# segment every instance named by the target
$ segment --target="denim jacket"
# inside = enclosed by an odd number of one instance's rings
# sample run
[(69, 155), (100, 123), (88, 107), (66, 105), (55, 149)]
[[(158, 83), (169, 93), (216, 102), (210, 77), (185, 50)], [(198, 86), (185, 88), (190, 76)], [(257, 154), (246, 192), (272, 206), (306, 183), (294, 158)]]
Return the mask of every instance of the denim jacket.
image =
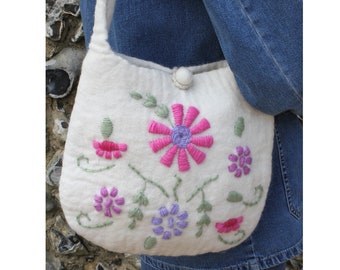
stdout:
[[(272, 168), (272, 179), (265, 207), (260, 222), (251, 236), (241, 244), (227, 251), (193, 256), (172, 257), (156, 256), (141, 256), (143, 263), (153, 269), (264, 269), (281, 264), (302, 252), (302, 125), (299, 119), (302, 115), (302, 1), (292, 0), (261, 1), (239, 0), (185, 0), (160, 1), (156, 0), (117, 0), (114, 14), (109, 33), (109, 41), (113, 50), (131, 56), (155, 62), (168, 67), (198, 65), (226, 59), (235, 75), (236, 80), (243, 95), (250, 105), (261, 111), (275, 116), (275, 133)], [(92, 31), (95, 0), (80, 0), (86, 45), (88, 45)]]

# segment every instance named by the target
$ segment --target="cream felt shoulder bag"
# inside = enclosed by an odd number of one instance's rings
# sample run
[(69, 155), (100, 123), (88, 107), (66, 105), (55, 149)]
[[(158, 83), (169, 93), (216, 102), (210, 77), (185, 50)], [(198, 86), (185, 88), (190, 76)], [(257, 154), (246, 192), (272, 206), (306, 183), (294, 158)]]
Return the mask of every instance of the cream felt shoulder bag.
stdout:
[(87, 54), (84, 60), (75, 103), (72, 113), (65, 147), (60, 188), (60, 201), (66, 219), (71, 228), (84, 238), (110, 251), (140, 254), (150, 254), (174, 256), (183, 255), (192, 255), (225, 250), (240, 244), (251, 234), (257, 225), (264, 207), (271, 177), (274, 118), (250, 107), (241, 95), (232, 73), (226, 61), (199, 66), (175, 68), (171, 69), (149, 62), (121, 55), (112, 51), (107, 41), (109, 24), (113, 6), (111, 0), (98, 0), (96, 5), (94, 31)]

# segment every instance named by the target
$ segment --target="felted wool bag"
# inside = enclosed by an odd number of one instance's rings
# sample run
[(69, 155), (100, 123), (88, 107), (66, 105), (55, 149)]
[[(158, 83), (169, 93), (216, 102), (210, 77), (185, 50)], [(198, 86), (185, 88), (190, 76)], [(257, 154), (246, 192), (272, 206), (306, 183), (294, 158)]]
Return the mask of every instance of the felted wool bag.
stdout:
[(95, 244), (111, 251), (135, 254), (164, 255), (168, 256), (191, 255), (227, 250), (239, 244), (249, 237), (257, 225), (264, 207), (271, 178), (274, 119), (248, 105), (242, 96), (231, 71), (226, 61), (191, 67), (167, 68), (154, 63), (122, 55), (112, 51), (108, 42), (108, 28), (113, 11), (113, 0), (97, 0), (93, 33), (83, 64), (65, 146), (60, 184), (60, 201), (67, 222), (76, 233)]

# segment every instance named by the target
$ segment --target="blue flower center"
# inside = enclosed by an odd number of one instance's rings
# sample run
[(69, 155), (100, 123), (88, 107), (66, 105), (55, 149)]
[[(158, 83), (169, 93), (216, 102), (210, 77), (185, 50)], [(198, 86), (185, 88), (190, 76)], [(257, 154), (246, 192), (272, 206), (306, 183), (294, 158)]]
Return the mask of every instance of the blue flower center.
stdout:
[(178, 125), (173, 128), (171, 135), (172, 142), (180, 148), (186, 148), (187, 146), (190, 142), (192, 136), (190, 132), (190, 129), (182, 125)]

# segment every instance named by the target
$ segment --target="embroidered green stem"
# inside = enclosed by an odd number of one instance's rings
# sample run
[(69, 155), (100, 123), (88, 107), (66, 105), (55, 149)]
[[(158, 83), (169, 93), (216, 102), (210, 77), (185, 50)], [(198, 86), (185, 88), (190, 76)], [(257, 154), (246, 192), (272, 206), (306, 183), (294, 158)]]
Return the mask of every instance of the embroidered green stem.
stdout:
[(87, 213), (80, 212), (80, 213), (76, 218), (79, 225), (85, 228), (94, 229), (100, 228), (112, 225), (113, 223), (113, 221), (101, 223), (102, 224), (96, 224), (91, 226), (82, 224), (81, 220), (79, 220), (83, 217), (84, 217), (90, 222), (91, 220)]
[(218, 239), (222, 242), (227, 245), (234, 245), (240, 242), (245, 236), (246, 235), (244, 230), (238, 230), (234, 235), (235, 237), (239, 235), (240, 234), (242, 235), (237, 239), (230, 241), (223, 239), (221, 235), (218, 236)]
[[(141, 174), (139, 170), (138, 170), (133, 166), (130, 164), (128, 164), (129, 168), (135, 172), (145, 183), (146, 184), (148, 183), (158, 188), (164, 195), (165, 196), (168, 198), (169, 198), (169, 195), (163, 187), (157, 183), (145, 177)], [(146, 187), (146, 185), (145, 184), (144, 191)]]
[(81, 165), (81, 161), (85, 160), (87, 164), (88, 162), (89, 164), (89, 159), (83, 155), (82, 155), (77, 158), (77, 165), (78, 167), (86, 172), (93, 173), (101, 172), (107, 170), (108, 170), (114, 167), (116, 165), (112, 164), (102, 168), (97, 169), (93, 169), (84, 167)]
[(164, 119), (167, 119), (172, 127), (174, 127), (174, 126), (169, 117), (169, 111), (168, 107), (164, 104), (158, 104), (156, 99), (153, 95), (149, 94), (146, 94), (146, 96), (144, 98), (143, 95), (135, 91), (133, 92), (131, 92), (130, 95), (133, 99), (138, 100), (143, 100), (143, 106), (147, 108), (154, 108), (155, 110), (156, 115)]
[(257, 197), (254, 201), (250, 202), (247, 202), (243, 201), (243, 204), (250, 207), (250, 206), (254, 206), (254, 205), (258, 204), (258, 203), (261, 199), (263, 195), (264, 190), (263, 189), (262, 185), (259, 185), (255, 187), (255, 196)]
[(133, 197), (133, 203), (138, 204), (138, 207), (134, 208), (135, 209), (130, 210), (128, 215), (131, 220), (130, 224), (128, 226), (129, 229), (134, 229), (137, 223), (137, 221), (141, 221), (143, 218), (143, 213), (141, 209), (142, 206), (147, 206), (149, 203), (147, 196), (145, 195), (145, 191), (148, 183), (156, 187), (169, 199), (169, 195), (162, 186), (151, 180), (142, 175), (140, 171), (130, 164), (128, 164), (129, 168), (137, 174), (144, 182), (143, 188), (142, 188), (140, 192)]
[(173, 189), (173, 191), (174, 197), (176, 202), (178, 202), (178, 197), (177, 190), (182, 181), (181, 177), (180, 179), (176, 174), (175, 177), (177, 180), (177, 181)]
[(191, 196), (187, 201), (188, 202), (194, 198), (200, 191), (202, 196), (201, 198), (201, 202), (197, 210), (198, 214), (203, 212), (203, 214), (200, 219), (196, 224), (198, 226), (198, 230), (195, 235), (197, 238), (201, 236), (203, 234), (203, 230), (204, 226), (209, 226), (211, 222), (211, 218), (206, 213), (212, 211), (212, 206), (207, 200), (206, 202), (204, 188), (209, 184), (214, 181), (218, 179), (218, 174), (215, 178), (211, 178), (204, 182)]
[(197, 188), (197, 189), (190, 197), (186, 202), (190, 202), (195, 196), (209, 184), (214, 181), (218, 179), (219, 175), (215, 176), (217, 177), (211, 178), (209, 179), (202, 184), (202, 186)]

